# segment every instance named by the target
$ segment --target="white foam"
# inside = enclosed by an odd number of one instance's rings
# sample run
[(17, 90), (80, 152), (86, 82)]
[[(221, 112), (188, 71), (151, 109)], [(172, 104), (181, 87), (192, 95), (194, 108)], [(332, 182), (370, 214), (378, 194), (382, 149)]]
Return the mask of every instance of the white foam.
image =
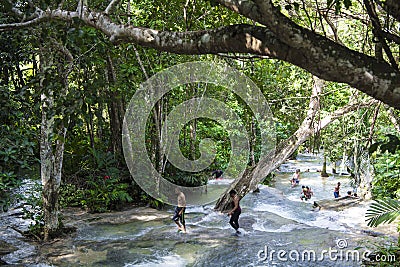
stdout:
[(231, 184), (234, 180), (235, 179), (212, 179), (208, 181), (208, 184), (212, 184), (227, 185)]
[[(293, 220), (300, 223), (304, 224), (308, 226), (321, 228), (340, 231), (346, 231), (348, 230), (345, 226), (340, 212), (328, 210), (323, 210), (318, 212), (317, 216), (309, 217), (305, 216), (304, 218), (298, 215), (305, 215), (304, 213), (305, 211), (298, 214), (293, 213), (293, 211), (285, 209), (278, 205), (274, 205), (262, 203), (258, 205), (253, 209), (256, 211), (266, 211), (287, 219)], [(261, 225), (253, 226), (254, 229), (257, 230), (269, 232), (289, 232), (294, 229), (292, 224), (284, 225), (278, 229), (266, 228)]]
[(134, 264), (130, 263), (125, 264), (124, 267), (175, 267), (186, 266), (187, 264), (186, 260), (181, 257), (180, 256), (175, 254), (176, 255), (169, 255), (160, 257), (160, 259), (156, 261), (150, 261), (138, 264)]
[(291, 219), (295, 221), (296, 217), (293, 213), (282, 208), (282, 207), (278, 205), (274, 205), (262, 203), (254, 207), (254, 211), (265, 211), (276, 214), (287, 219)]
[(205, 208), (202, 206), (189, 206), (191, 207), (187, 207), (185, 211), (185, 213), (206, 213)]
[(291, 224), (283, 225), (279, 228), (278, 229), (266, 226), (267, 225), (258, 222), (253, 224), (252, 227), (254, 230), (264, 232), (290, 232), (296, 229), (299, 229), (299, 225), (295, 224)]
[(305, 221), (304, 223), (310, 226), (318, 227), (319, 228), (323, 228), (331, 230), (342, 231), (347, 231), (346, 227), (340, 222), (340, 215), (338, 212), (332, 211), (319, 211), (318, 215), (315, 220), (309, 221)]

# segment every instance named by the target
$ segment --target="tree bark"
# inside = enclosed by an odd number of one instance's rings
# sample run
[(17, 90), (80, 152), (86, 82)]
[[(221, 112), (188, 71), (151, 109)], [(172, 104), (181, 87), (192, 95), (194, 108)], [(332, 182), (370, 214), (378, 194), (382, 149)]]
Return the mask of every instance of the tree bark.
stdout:
[[(47, 240), (52, 233), (58, 229), (58, 200), (58, 190), (57, 186), (58, 182), (54, 172), (55, 162), (51, 144), (51, 139), (53, 135), (54, 121), (54, 117), (49, 117), (53, 108), (54, 101), (53, 92), (49, 90), (46, 94), (44, 92), (41, 96), (42, 102), (42, 117), (41, 128), (40, 151), (41, 168), (42, 194), (43, 203), (44, 223), (44, 239)], [(44, 63), (43, 59), (40, 65), (44, 67)]]
[(327, 172), (327, 166), (326, 155), (324, 154), (323, 160), (323, 164), (321, 172), (321, 177), (329, 177), (329, 174)]
[[(54, 63), (54, 59), (46, 48), (40, 48), (40, 71), (43, 75), (39, 83), (42, 90), (41, 99), (42, 120), (41, 123), (40, 148), (41, 170), (42, 192), (44, 223), (44, 239), (45, 241), (52, 237), (59, 229), (59, 206), (58, 201), (63, 161), (64, 146), (67, 130), (62, 120), (56, 125), (54, 119), (57, 111), (54, 108), (54, 95), (53, 86), (47, 86), (54, 81), (47, 79), (46, 69), (52, 67)], [(66, 69), (62, 66), (63, 62), (59, 62), (57, 70), (58, 78), (62, 86), (60, 95), (65, 96), (68, 90), (68, 76), (72, 69), (72, 56), (66, 48), (54, 40), (52, 43), (66, 59), (70, 63)], [(60, 117), (64, 117), (64, 107), (59, 112)]]
[(111, 143), (111, 149), (114, 155), (122, 155), (122, 126), (124, 114), (122, 99), (120, 95), (117, 91), (111, 89), (112, 85), (116, 82), (116, 75), (113, 62), (110, 53), (107, 53), (107, 70), (106, 75), (107, 87), (109, 91), (111, 98), (108, 106), (110, 121)]

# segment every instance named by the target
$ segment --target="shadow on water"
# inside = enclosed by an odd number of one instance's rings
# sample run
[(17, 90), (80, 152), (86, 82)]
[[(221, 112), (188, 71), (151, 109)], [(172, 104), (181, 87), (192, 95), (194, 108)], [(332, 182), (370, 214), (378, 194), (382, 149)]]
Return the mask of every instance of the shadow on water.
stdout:
[(80, 223), (76, 235), (72, 238), (41, 245), (29, 256), (17, 256), (13, 253), (2, 258), (12, 263), (31, 263), (27, 266), (115, 266), (269, 266), (361, 266), (362, 250), (356, 250), (362, 240), (380, 241), (374, 237), (368, 236), (361, 231), (365, 226), (364, 215), (367, 208), (365, 204), (340, 210), (323, 210), (316, 212), (311, 209), (312, 202), (304, 202), (300, 200), (300, 187), (292, 188), (289, 181), (294, 169), (311, 169), (308, 173), (302, 172), (301, 184), (311, 186), (314, 192), (313, 200), (321, 200), (333, 197), (333, 186), (340, 180), (343, 184), (343, 193), (349, 188), (348, 179), (344, 177), (321, 178), (315, 169), (320, 165), (319, 158), (311, 156), (301, 161), (289, 161), (282, 166), (283, 172), (277, 174), (272, 187), (260, 186), (260, 193), (250, 193), (241, 200), (242, 214), (239, 221), (242, 233), (237, 237), (228, 223), (229, 217), (213, 210), (213, 205), (190, 207), (186, 211), (187, 234), (178, 233), (175, 225), (171, 220), (173, 210), (161, 211), (139, 208), (134, 216), (118, 212), (118, 216), (132, 216), (122, 223), (102, 221), (84, 221)]

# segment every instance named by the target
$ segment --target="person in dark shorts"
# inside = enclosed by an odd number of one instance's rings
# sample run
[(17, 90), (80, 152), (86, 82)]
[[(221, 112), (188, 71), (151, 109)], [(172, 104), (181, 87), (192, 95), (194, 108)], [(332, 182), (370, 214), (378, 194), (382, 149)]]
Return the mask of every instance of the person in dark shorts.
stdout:
[(211, 176), (214, 176), (215, 174), (215, 178), (218, 179), (222, 179), (221, 177), (223, 173), (223, 171), (221, 170), (214, 170), (211, 174)]
[(300, 179), (300, 169), (297, 169), (293, 175), (291, 181), (291, 182), (292, 187), (296, 187), (295, 186), (299, 185)]
[(338, 182), (336, 187), (334, 189), (334, 198), (336, 198), (340, 197), (340, 187), (341, 183), (339, 182)]
[(239, 204), (240, 199), (236, 191), (235, 190), (231, 190), (229, 193), (231, 198), (233, 199), (233, 208), (228, 214), (228, 216), (231, 216), (229, 223), (235, 229), (236, 233), (236, 234), (240, 234), (239, 227), (239, 222), (238, 224), (239, 217), (241, 213), (241, 208)]
[(178, 231), (181, 231), (182, 233), (186, 233), (185, 219), (185, 215), (186, 203), (185, 196), (183, 192), (182, 193), (178, 187), (177, 189), (176, 187), (175, 192), (177, 195), (178, 204), (176, 208), (175, 209), (174, 215), (172, 219), (177, 225), (178, 227)]

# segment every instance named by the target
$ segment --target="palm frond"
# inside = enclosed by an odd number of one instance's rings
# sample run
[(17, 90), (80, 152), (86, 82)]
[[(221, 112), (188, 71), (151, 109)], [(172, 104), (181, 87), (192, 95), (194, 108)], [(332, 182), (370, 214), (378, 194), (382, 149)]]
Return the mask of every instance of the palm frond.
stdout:
[(383, 223), (389, 223), (393, 222), (396, 218), (400, 216), (400, 201), (388, 198), (387, 199), (381, 200), (377, 200), (375, 203), (371, 204), (370, 208), (367, 211), (366, 215), (368, 223), (368, 226), (375, 227)]

